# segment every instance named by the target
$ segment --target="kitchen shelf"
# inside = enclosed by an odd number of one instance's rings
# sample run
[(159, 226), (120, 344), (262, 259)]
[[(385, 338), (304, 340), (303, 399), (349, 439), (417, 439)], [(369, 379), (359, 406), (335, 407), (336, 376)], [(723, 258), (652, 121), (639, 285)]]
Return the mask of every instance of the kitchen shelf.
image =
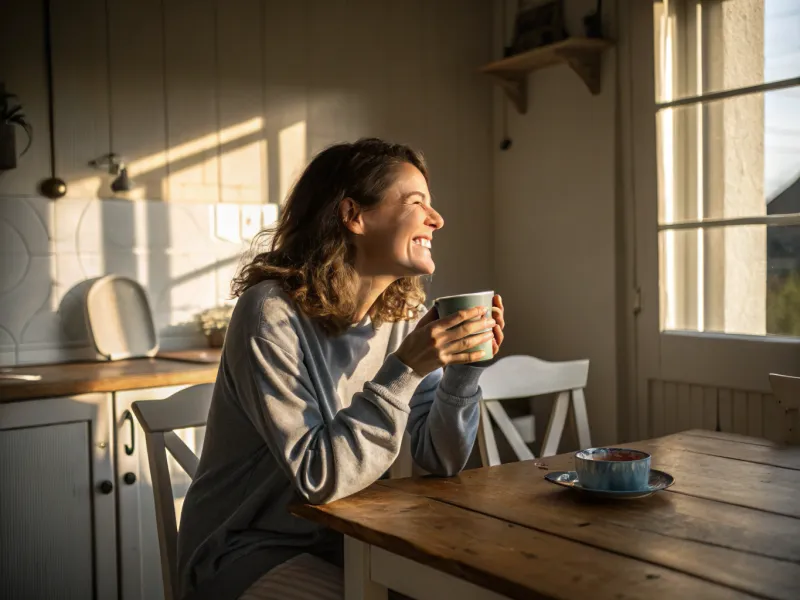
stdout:
[(506, 94), (520, 114), (527, 112), (527, 75), (531, 72), (561, 64), (567, 64), (582, 80), (593, 95), (599, 94), (601, 86), (601, 56), (604, 51), (613, 46), (613, 42), (606, 39), (574, 37), (493, 62), (481, 68), (480, 72), (492, 76), (497, 83), (502, 86)]

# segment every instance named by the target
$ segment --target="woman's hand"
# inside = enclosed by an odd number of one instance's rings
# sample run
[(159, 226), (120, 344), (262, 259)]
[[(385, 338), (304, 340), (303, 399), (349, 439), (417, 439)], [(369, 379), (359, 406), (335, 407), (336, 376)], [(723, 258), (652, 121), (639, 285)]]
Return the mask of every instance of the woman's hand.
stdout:
[(505, 326), (504, 313), (504, 308), (502, 298), (498, 295), (494, 295), (492, 304), (493, 306), (492, 311), (494, 319), (496, 323), (493, 328), (494, 339), (492, 345), (493, 353), (493, 357), (497, 356), (499, 349), (502, 344), (504, 339), (504, 335), (503, 331)]
[[(486, 307), (478, 307), (464, 310), (439, 320), (436, 308), (432, 308), (419, 322), (414, 331), (405, 338), (394, 355), (419, 375), (423, 377), (437, 369), (448, 365), (469, 363), (483, 358), (484, 351), (469, 352), (466, 350), (493, 338), (493, 348), (502, 342), (502, 327), (500, 330), (498, 343), (497, 322), (494, 318), (485, 318)], [(502, 303), (500, 303), (500, 314), (502, 320)], [(491, 330), (478, 333), (487, 329)]]

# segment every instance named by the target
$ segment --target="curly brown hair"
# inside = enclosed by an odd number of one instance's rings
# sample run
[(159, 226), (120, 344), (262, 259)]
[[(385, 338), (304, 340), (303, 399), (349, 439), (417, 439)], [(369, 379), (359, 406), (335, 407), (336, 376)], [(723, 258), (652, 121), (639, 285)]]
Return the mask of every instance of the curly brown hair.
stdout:
[[(349, 240), (349, 233), (339, 215), (340, 204), (346, 198), (351, 198), (362, 207), (367, 209), (378, 204), (393, 181), (396, 168), (405, 163), (413, 164), (428, 181), (427, 167), (421, 154), (405, 145), (391, 143), (375, 138), (365, 138), (352, 143), (336, 144), (320, 152), (309, 164), (290, 192), (276, 227), (260, 232), (254, 241), (251, 257), (242, 267), (232, 282), (232, 293), (235, 298), (261, 281), (274, 279), (306, 315), (318, 320), (328, 333), (341, 334), (354, 320), (357, 309), (356, 296), (355, 248)], [(401, 278), (392, 283), (377, 300), (369, 312), (374, 325), (410, 319), (424, 302), (425, 297), (420, 276)], [(266, 244), (267, 251), (256, 250)]]

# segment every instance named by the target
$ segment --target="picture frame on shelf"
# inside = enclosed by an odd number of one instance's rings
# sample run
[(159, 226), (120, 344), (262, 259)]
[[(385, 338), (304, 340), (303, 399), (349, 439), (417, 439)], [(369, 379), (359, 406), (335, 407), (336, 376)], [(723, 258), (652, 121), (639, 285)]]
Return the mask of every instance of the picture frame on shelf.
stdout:
[(543, 4), (520, 8), (515, 18), (513, 41), (506, 51), (507, 57), (567, 39), (568, 33), (565, 28), (564, 5), (563, 0), (551, 0)]

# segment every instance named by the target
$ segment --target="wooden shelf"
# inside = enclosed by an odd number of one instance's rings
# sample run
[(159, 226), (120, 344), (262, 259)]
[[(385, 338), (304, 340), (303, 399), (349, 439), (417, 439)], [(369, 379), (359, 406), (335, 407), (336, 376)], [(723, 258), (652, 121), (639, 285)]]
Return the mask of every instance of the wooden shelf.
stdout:
[(601, 56), (604, 51), (613, 46), (613, 42), (605, 39), (574, 37), (512, 56), (489, 64), (481, 68), (480, 72), (492, 76), (498, 84), (502, 86), (506, 94), (519, 112), (523, 115), (527, 110), (527, 76), (530, 72), (561, 64), (567, 64), (583, 81), (593, 95), (600, 94), (601, 70)]

